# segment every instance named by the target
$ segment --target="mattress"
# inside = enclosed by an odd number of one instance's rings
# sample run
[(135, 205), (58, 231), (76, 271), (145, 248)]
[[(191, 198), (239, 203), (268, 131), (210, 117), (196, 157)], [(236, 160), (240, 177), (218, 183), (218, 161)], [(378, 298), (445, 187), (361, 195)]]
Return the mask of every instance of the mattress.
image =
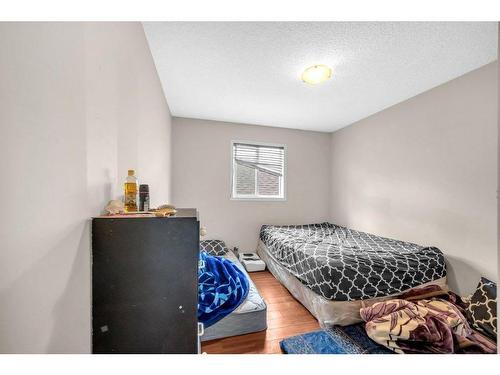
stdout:
[[(336, 325), (344, 326), (362, 322), (359, 312), (362, 307), (369, 306), (377, 302), (397, 297), (398, 294), (369, 299), (350, 301), (335, 301), (329, 300), (317, 294), (304, 284), (273, 258), (267, 246), (260, 240), (257, 251), (261, 259), (265, 262), (268, 269), (278, 281), (286, 287), (294, 297), (305, 307), (306, 307), (317, 320), (322, 328), (327, 328)], [(426, 286), (432, 284), (440, 286), (443, 290), (447, 290), (446, 276), (421, 285), (420, 287)], [(412, 290), (410, 289), (399, 294)]]
[(271, 226), (265, 225), (261, 228), (260, 239), (265, 245), (273, 259), (310, 289), (327, 300), (342, 301), (362, 300), (394, 295), (423, 284), (446, 277), (446, 267), (442, 252), (434, 247), (426, 247), (411, 243), (382, 237), (329, 223), (316, 224), (283, 226)]
[(232, 251), (229, 251), (223, 256), (237, 265), (245, 274), (249, 280), (249, 291), (246, 299), (230, 314), (225, 317), (215, 324), (205, 329), (204, 333), (201, 337), (201, 341), (206, 341), (220, 338), (240, 335), (265, 330), (267, 327), (267, 307), (265, 302), (260, 295), (255, 285), (242, 265)]

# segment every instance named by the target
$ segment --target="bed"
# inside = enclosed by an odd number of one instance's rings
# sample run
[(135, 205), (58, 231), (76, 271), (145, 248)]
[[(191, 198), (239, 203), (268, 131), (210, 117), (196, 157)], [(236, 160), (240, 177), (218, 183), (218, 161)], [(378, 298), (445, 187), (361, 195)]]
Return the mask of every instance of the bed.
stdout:
[(434, 284), (446, 289), (446, 267), (442, 252), (434, 247), (427, 247), (382, 237), (329, 223), (277, 226), (264, 225), (261, 229), (257, 252), (273, 275), (316, 317), (322, 327), (353, 324), (361, 321), (359, 310), (376, 302), (389, 299), (417, 287)]
[(247, 298), (238, 308), (215, 324), (205, 329), (204, 333), (201, 337), (201, 341), (205, 341), (255, 332), (261, 331), (267, 329), (267, 306), (248, 274), (233, 252), (229, 250), (222, 256), (237, 265), (247, 276), (249, 280), (250, 286)]

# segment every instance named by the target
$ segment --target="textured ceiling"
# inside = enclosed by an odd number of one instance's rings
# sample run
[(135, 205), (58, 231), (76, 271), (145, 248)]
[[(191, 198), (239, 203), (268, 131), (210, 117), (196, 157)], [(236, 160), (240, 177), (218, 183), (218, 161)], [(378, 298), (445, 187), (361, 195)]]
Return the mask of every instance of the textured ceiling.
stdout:
[[(495, 60), (497, 55), (497, 23), (403, 22), (390, 23), (376, 22), (308, 22), (302, 23), (260, 22), (153, 22), (143, 24), (171, 112), (175, 116), (323, 131), (333, 131), (459, 76)], [(333, 79), (316, 86), (307, 85), (299, 79), (304, 68), (314, 64), (325, 64), (333, 68)]]

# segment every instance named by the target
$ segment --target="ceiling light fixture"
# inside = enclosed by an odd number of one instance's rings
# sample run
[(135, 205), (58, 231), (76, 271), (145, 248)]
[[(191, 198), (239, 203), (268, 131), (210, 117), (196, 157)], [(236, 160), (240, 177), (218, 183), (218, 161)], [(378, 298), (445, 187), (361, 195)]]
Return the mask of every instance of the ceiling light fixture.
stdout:
[(304, 82), (312, 85), (321, 83), (331, 78), (332, 72), (331, 68), (325, 65), (314, 65), (309, 67), (302, 72), (301, 78)]

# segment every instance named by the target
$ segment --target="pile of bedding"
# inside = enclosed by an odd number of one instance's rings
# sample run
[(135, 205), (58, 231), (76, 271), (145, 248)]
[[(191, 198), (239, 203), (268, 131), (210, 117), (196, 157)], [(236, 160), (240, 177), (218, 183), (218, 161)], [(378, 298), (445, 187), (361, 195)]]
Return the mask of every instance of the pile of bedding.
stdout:
[(446, 276), (446, 267), (442, 252), (434, 247), (426, 247), (406, 242), (386, 238), (354, 230), (328, 223), (317, 224), (284, 226), (271, 226), (265, 225), (261, 228), (260, 237), (272, 257), (305, 285), (319, 295), (329, 300), (342, 301), (362, 300), (399, 294), (410, 289)]
[(401, 353), (450, 354), (497, 354), (496, 284), (488, 279), (482, 278), (474, 294), (470, 297), (461, 297), (436, 285), (415, 288), (397, 298), (376, 303), (368, 307), (361, 308), (360, 312), (365, 322), (346, 326), (332, 326), (324, 329), (286, 338), (279, 343), (284, 353), (297, 354), (390, 354)]
[(247, 297), (249, 290), (249, 281), (246, 275), (232, 262), (224, 258), (210, 255), (205, 251), (200, 251), (200, 265), (198, 275), (198, 320), (203, 323), (206, 328), (216, 323), (235, 310)]
[[(242, 274), (247, 282), (248, 280), (248, 291), (244, 299), (237, 298), (229, 301), (230, 310), (222, 303), (222, 299), (217, 299), (218, 303), (213, 307), (215, 310), (207, 314), (217, 316), (217, 321), (212, 321), (207, 324), (202, 313), (200, 316), (205, 327), (203, 335), (201, 337), (201, 341), (206, 341), (261, 331), (267, 329), (267, 307), (265, 302), (243, 266), (238, 260), (235, 254), (225, 246), (224, 241), (212, 239), (200, 241), (200, 250), (207, 253), (220, 260), (215, 259), (216, 265), (220, 262), (233, 271), (236, 266), (240, 272), (237, 277), (240, 279)], [(213, 290), (217, 288), (228, 284), (224, 278), (211, 279), (209, 288)], [(202, 293), (207, 290), (206, 285), (200, 287), (200, 309), (206, 302), (206, 298)], [(207, 274), (207, 263), (201, 265), (201, 272), (200, 276)], [(216, 300), (213, 295), (210, 299), (214, 301)], [(208, 267), (211, 268), (209, 262)]]
[(360, 311), (361, 316), (366, 323), (365, 327), (367, 335), (375, 342), (388, 348), (397, 353), (434, 353), (441, 354), (464, 353), (478, 353), (493, 354), (497, 352), (496, 343), (496, 310), (494, 325), (489, 325), (491, 335), (481, 333), (473, 328), (475, 322), (467, 320), (467, 311), (470, 305), (454, 293), (445, 291), (434, 285), (416, 289), (407, 295), (403, 295), (399, 298), (377, 303)]

